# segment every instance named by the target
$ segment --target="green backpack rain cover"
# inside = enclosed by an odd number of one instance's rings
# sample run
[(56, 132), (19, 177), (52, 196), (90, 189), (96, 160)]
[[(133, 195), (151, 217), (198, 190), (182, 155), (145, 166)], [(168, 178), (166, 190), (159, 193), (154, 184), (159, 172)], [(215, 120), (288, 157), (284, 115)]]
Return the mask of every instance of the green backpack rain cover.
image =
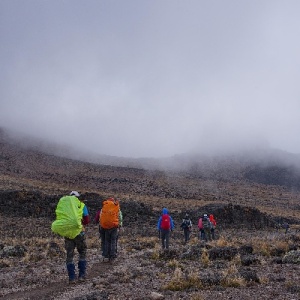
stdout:
[(56, 220), (52, 223), (51, 230), (55, 233), (59, 235), (70, 239), (74, 239), (82, 230), (83, 226), (81, 220), (82, 220), (84, 205), (79, 199), (74, 196), (65, 196), (60, 199), (56, 208)]

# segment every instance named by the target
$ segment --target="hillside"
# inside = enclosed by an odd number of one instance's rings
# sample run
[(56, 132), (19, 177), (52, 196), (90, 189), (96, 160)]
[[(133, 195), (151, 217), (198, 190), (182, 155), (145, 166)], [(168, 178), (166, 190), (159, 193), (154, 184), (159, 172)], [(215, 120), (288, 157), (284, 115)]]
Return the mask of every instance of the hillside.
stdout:
[[(273, 158), (268, 160), (237, 156), (231, 157), (199, 158), (174, 157), (154, 167), (143, 168), (132, 161), (126, 166), (107, 165), (78, 160), (52, 154), (40, 147), (8, 138), (3, 132), (0, 139), (0, 233), (2, 238), (0, 245), (0, 283), (2, 287), (0, 295), (3, 299), (72, 299), (80, 300), (95, 299), (103, 300), (114, 299), (191, 299), (195, 300), (218, 299), (296, 299), (300, 297), (299, 281), (300, 233), (300, 198), (297, 185), (298, 167), (294, 159), (292, 164), (286, 159)], [(103, 199), (108, 196), (119, 196), (124, 217), (124, 230), (120, 233), (118, 258), (114, 265), (106, 264), (101, 261), (97, 224), (91, 223), (87, 228), (88, 254), (88, 280), (71, 287), (67, 284), (65, 265), (64, 240), (51, 232), (50, 228), (55, 216), (55, 207), (60, 197), (72, 190), (79, 190), (84, 198), (93, 219)], [(163, 206), (169, 209), (176, 225), (171, 237), (171, 248), (169, 252), (161, 251), (156, 228), (156, 223)], [(213, 213), (217, 221), (217, 239), (209, 242), (199, 241), (197, 226), (198, 218), (205, 213)], [(188, 244), (183, 244), (183, 235), (180, 229), (180, 222), (186, 212), (190, 214), (193, 224), (192, 238)], [(279, 225), (287, 221), (291, 227), (287, 235)]]
[(149, 201), (153, 205), (160, 203), (159, 208), (164, 203), (176, 206), (185, 207), (185, 200), (189, 200), (191, 206), (203, 205), (218, 202), (225, 204), (233, 204), (253, 206), (265, 212), (289, 218), (298, 218), (299, 200), (297, 189), (300, 182), (298, 170), (297, 159), (293, 159), (276, 155), (256, 155), (255, 161), (251, 154), (245, 158), (238, 155), (227, 157), (202, 158), (196, 157), (188, 159), (182, 157), (172, 158), (164, 164), (174, 166), (172, 171), (168, 168), (163, 169), (160, 163), (160, 170), (132, 167), (124, 167), (91, 163), (72, 159), (47, 153), (38, 149), (36, 145), (29, 145), (17, 140), (9, 139), (2, 130), (0, 136), (0, 190), (23, 190), (28, 191), (37, 190), (51, 194), (62, 194), (72, 190), (78, 190), (82, 192), (98, 193), (104, 196), (118, 195), (124, 198), (132, 198), (141, 199), (145, 202)]

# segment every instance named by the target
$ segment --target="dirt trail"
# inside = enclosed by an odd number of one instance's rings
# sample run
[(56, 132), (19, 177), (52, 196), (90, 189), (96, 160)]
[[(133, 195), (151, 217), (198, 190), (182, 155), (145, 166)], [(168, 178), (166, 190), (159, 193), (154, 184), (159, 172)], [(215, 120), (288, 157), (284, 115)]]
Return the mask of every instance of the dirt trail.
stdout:
[[(8, 294), (2, 297), (0, 297), (4, 300), (19, 299), (42, 300), (40, 299), (55, 299), (55, 296), (58, 296), (66, 291), (71, 287), (74, 287), (74, 285), (69, 285), (67, 281), (68, 280), (62, 281), (61, 280), (56, 282), (51, 282), (49, 286), (36, 287), (32, 289), (24, 291), (20, 291)], [(84, 285), (89, 282), (94, 278), (99, 276), (104, 273), (114, 268), (114, 264), (108, 263), (98, 262), (93, 264), (87, 275), (87, 281), (80, 283), (76, 283), (76, 285)]]

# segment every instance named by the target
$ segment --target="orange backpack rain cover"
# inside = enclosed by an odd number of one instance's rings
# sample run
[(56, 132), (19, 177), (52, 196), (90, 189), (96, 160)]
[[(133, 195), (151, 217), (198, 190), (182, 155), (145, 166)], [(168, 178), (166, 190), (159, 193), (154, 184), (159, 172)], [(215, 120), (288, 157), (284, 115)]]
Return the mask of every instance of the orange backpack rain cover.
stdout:
[(103, 205), (101, 211), (99, 220), (100, 222), (100, 226), (105, 229), (109, 229), (118, 227), (119, 225), (119, 211), (120, 209), (119, 202), (111, 197), (103, 202)]

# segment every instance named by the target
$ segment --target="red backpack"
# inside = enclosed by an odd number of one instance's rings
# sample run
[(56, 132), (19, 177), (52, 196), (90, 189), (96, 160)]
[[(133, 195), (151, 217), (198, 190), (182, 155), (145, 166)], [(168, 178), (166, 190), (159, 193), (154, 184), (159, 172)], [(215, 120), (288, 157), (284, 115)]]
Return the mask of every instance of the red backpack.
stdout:
[(166, 230), (170, 230), (171, 228), (171, 223), (170, 216), (167, 214), (163, 214), (162, 217), (161, 221), (160, 228)]

